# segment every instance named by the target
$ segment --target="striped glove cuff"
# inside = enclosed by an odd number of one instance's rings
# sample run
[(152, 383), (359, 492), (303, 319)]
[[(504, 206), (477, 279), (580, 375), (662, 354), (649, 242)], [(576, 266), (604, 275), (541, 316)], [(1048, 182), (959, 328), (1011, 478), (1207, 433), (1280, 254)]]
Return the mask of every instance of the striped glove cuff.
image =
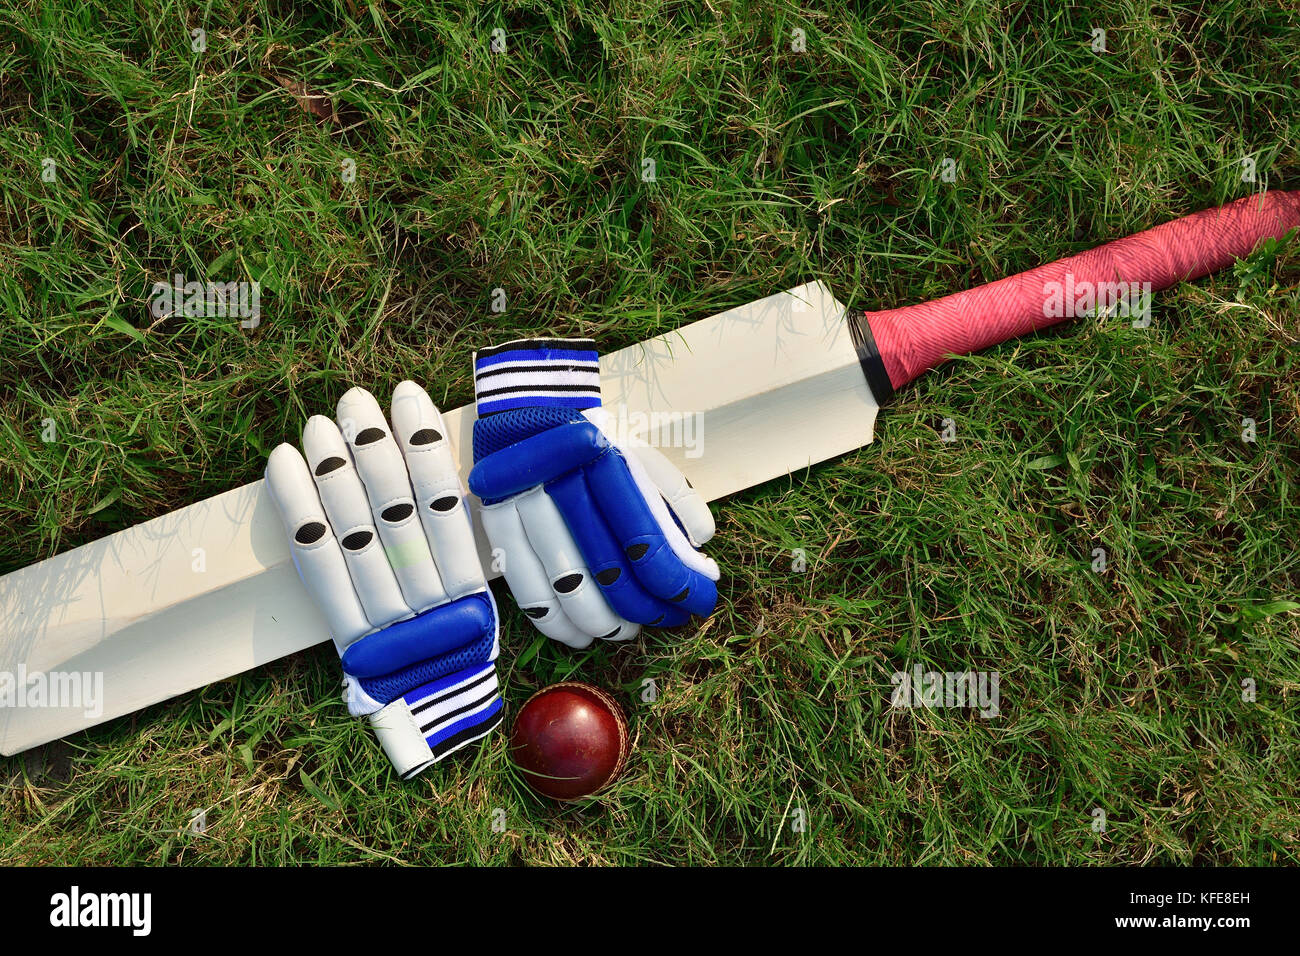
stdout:
[(594, 340), (589, 339), (522, 339), (476, 352), (474, 358), (477, 410), (480, 418), (507, 410), (530, 407), (549, 407), (583, 409), (600, 406), (599, 357)]
[(490, 662), (465, 669), (423, 685), (399, 697), (371, 716), (372, 725), (385, 751), (403, 779), (410, 779), (428, 767), (466, 745), (487, 735), (502, 721), (502, 705), (494, 663)]

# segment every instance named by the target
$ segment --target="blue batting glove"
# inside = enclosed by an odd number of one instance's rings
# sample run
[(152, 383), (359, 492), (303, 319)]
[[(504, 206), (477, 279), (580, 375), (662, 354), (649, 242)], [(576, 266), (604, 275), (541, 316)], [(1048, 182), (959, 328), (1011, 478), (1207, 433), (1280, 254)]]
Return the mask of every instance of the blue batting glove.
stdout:
[(474, 427), (474, 466), (469, 479), (470, 490), (483, 501), (482, 520), (514, 597), (529, 618), (546, 636), (579, 649), (596, 639), (628, 640), (644, 625), (674, 628), (693, 615), (708, 616), (716, 605), (719, 568), (697, 549), (715, 533), (709, 508), (677, 468), (657, 450), (639, 440), (615, 441), (601, 404), (598, 354), (592, 340), (520, 340), (476, 353), (474, 360), (478, 418)]

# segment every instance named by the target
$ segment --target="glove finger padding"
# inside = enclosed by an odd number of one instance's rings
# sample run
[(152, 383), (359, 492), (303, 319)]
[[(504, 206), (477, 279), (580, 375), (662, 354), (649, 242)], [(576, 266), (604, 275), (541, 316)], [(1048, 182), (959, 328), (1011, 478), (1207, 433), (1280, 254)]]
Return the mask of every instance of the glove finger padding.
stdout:
[(562, 514), (586, 516), (585, 520), (572, 519), (569, 526), (593, 576), (611, 607), (620, 615), (630, 621), (656, 626), (671, 627), (685, 623), (690, 616), (685, 610), (668, 606), (648, 592), (639, 581), (625, 552), (620, 546), (592, 497), (585, 472), (577, 469), (546, 484), (545, 490), (556, 502)]
[(409, 474), (417, 508), (443, 585), (450, 596), (454, 598), (485, 589), (487, 582), (478, 558), (477, 546), (464, 502), (464, 492), (441, 415), (424, 390), (410, 381), (399, 384), (394, 392), (392, 414), (394, 429)]
[(265, 476), (270, 494), (285, 525), (292, 557), (301, 578), (322, 614), (339, 651), (374, 628), (352, 584), (343, 553), (325, 513), (306, 463), (297, 449), (288, 444), (280, 444), (269, 456)]
[(311, 416), (304, 429), (302, 439), (304, 453), (330, 526), (336, 531), (356, 594), (364, 608), (371, 627), (379, 627), (413, 613), (413, 609), (407, 605), (378, 535), (361, 480), (357, 474), (345, 442), (334, 422), (323, 416)]
[[(505, 576), (519, 604), (543, 632), (575, 647), (570, 628), (592, 636), (621, 640), (634, 635), (638, 624), (672, 627), (686, 622), (692, 613), (707, 616), (716, 605), (718, 565), (693, 547), (711, 538), (714, 528), (709, 509), (665, 456), (647, 446), (623, 450), (604, 430), (597, 383), (591, 377), (597, 358), (591, 342), (520, 341), (480, 353), (475, 358), (480, 419), (474, 425), (475, 462), (469, 488), (484, 501), (483, 521), (494, 546), (505, 552)], [(611, 619), (620, 625), (606, 634), (598, 628)]]
[(710, 541), (717, 529), (710, 509), (682, 472), (673, 465), (659, 450), (641, 442), (621, 446), (629, 461), (638, 463), (649, 481), (666, 502), (692, 545), (697, 548)]
[(598, 505), (643, 586), (654, 595), (695, 614), (706, 616), (712, 612), (717, 596), (715, 581), (718, 575), (715, 564), (689, 547), (680, 530), (668, 515), (661, 498), (646, 499), (635, 481), (624, 456), (612, 453), (599, 456), (586, 469)]
[(525, 614), (540, 631), (548, 637), (576, 649), (587, 648), (595, 637), (584, 632), (575, 625), (562, 608), (541, 561), (529, 544), (522, 520), (512, 499), (480, 509), (481, 519), (488, 537), (503, 554), (502, 571), (513, 596)]
[(337, 418), (364, 486), (379, 534), (407, 603), (415, 610), (423, 610), (446, 600), (447, 596), (434, 562), (420, 519), (416, 517), (413, 493), (406, 465), (377, 402), (369, 392), (353, 387), (338, 402)]
[(597, 583), (555, 502), (543, 488), (538, 487), (513, 498), (529, 544), (545, 569), (550, 585), (567, 616), (579, 629), (590, 636), (608, 640), (625, 640), (634, 637), (639, 629), (635, 625), (621, 620), (605, 599)]
[[(270, 493), (285, 524), (295, 565), (330, 626), (345, 671), (344, 698), (353, 716), (368, 716), (389, 758), (406, 779), (467, 744), (485, 736), (500, 723), (502, 707), (494, 664), (498, 651), (498, 613), (479, 562), (471, 526), (440, 415), (420, 386), (404, 381), (393, 394), (396, 440), (372, 395), (359, 389), (350, 390), (338, 406), (341, 429), (320, 415), (310, 419), (302, 437), (308, 460), (287, 444), (277, 447), (269, 457), (266, 476)], [(454, 583), (450, 598), (443, 580)]]

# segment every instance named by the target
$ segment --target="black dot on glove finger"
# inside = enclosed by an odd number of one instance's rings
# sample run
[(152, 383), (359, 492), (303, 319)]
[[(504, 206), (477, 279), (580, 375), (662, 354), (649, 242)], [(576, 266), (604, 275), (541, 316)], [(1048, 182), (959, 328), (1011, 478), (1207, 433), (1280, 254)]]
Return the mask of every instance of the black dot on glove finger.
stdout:
[(337, 456), (332, 456), (324, 459), (316, 466), (315, 473), (318, 476), (322, 476), (334, 471), (344, 466), (346, 463), (345, 459)]
[(622, 627), (615, 629), (607, 634), (601, 635), (600, 640), (610, 640), (618, 636), (621, 633)]
[(667, 616), (665, 613), (653, 621), (649, 622), (649, 626), (656, 626), (663, 622)]
[(399, 522), (404, 520), (410, 516), (414, 510), (414, 505), (409, 503), (402, 503), (388, 507), (381, 512), (381, 515), (385, 521), (392, 522)]
[(687, 487), (693, 489), (694, 487), (689, 478), (684, 476), (683, 476), (685, 480)]
[(342, 543), (345, 548), (350, 551), (357, 551), (369, 544), (373, 537), (373, 532), (366, 530), (359, 530), (351, 533), (342, 539)]
[(575, 572), (564, 576), (556, 580), (553, 585), (554, 589), (560, 593), (569, 593), (577, 589), (581, 584), (583, 580), (583, 574)]
[(435, 429), (429, 428), (424, 428), (415, 432), (410, 439), (410, 445), (415, 446), (421, 446), (435, 443), (442, 440), (442, 434)]
[(317, 542), (325, 535), (326, 529), (325, 523), (317, 522), (310, 522), (301, 526), (297, 531), (295, 535), (295, 541), (300, 544), (312, 544)]
[(523, 609), (524, 613), (531, 619), (539, 619), (545, 617), (549, 612), (549, 607), (530, 607)]
[(383, 429), (376, 427), (370, 427), (363, 430), (356, 435), (355, 444), (359, 446), (366, 445), (377, 442), (387, 436)]
[(608, 568), (600, 572), (595, 576), (601, 585), (607, 586), (611, 585), (617, 581), (621, 575), (621, 569), (617, 567)]
[(446, 496), (434, 500), (430, 504), (430, 509), (439, 512), (448, 512), (454, 509), (458, 503), (458, 499), (454, 496)]
[(626, 554), (632, 561), (639, 561), (646, 554), (649, 549), (649, 545), (645, 543), (639, 543), (631, 546), (624, 550)]
[(685, 600), (689, 596), (690, 590), (688, 586), (678, 594), (669, 600), (673, 603), (680, 603)]

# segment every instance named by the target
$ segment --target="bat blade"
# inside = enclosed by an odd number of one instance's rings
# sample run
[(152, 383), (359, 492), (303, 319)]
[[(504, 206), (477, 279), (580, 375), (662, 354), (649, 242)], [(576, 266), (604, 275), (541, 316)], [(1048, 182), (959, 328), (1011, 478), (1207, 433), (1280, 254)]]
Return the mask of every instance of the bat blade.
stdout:
[[(298, 579), (273, 506), (260, 480), (0, 577), (0, 752), (7, 756), (228, 677), (327, 640), (325, 625)], [(811, 283), (705, 319), (601, 358), (602, 392), (615, 429), (656, 444), (710, 501), (871, 443), (878, 405), (863, 376), (843, 307), (822, 283)], [(445, 413), (462, 476), (468, 475), (474, 411), (469, 406)], [(45, 703), (34, 707), (34, 687), (43, 682)], [(488, 558), (486, 542), (479, 530), (480, 551)]]

